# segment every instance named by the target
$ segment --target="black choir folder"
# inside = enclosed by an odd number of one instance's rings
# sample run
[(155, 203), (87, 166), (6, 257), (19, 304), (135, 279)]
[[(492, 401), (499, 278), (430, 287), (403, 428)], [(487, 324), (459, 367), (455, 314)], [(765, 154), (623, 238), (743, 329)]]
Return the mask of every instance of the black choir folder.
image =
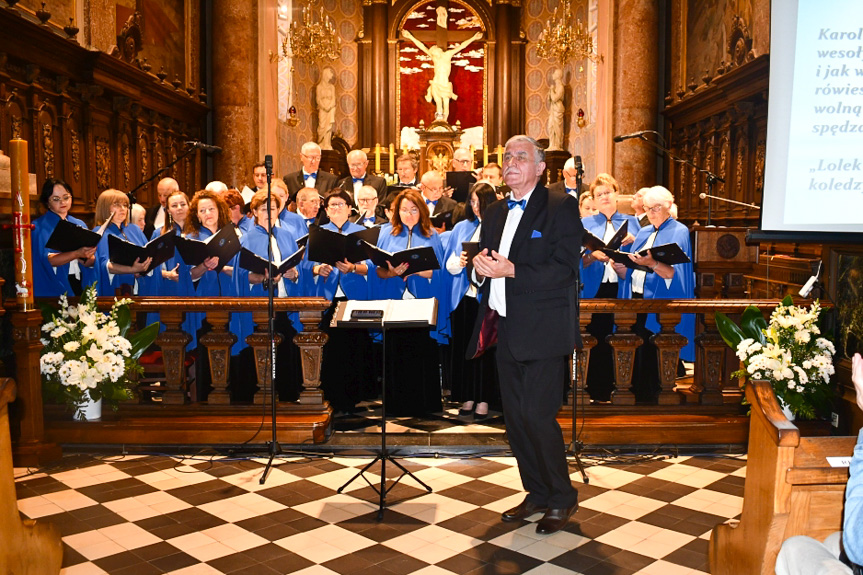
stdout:
[[(660, 246), (656, 246), (639, 251), (638, 254), (642, 256), (651, 255), (655, 261), (669, 265), (672, 265), (691, 262), (690, 259), (677, 244), (671, 243)], [(634, 270), (640, 270), (648, 272), (654, 271), (646, 266), (639, 265), (632, 261), (627, 253), (605, 248), (601, 250), (614, 261), (624, 264), (625, 266)]]
[(308, 260), (316, 262), (325, 263), (333, 266), (338, 262), (342, 262), (346, 259), (351, 263), (358, 263), (369, 258), (367, 244), (376, 244), (380, 231), (380, 227), (368, 228), (345, 235), (326, 229), (317, 227), (310, 229), (308, 236)]
[(436, 254), (431, 246), (421, 246), (408, 249), (393, 253), (382, 249), (366, 242), (368, 253), (368, 257), (377, 267), (387, 268), (387, 261), (389, 261), (394, 269), (407, 261), (408, 267), (404, 275), (408, 275), (424, 271), (441, 269)]
[(618, 250), (620, 247), (628, 232), (628, 221), (624, 220), (623, 224), (619, 228), (612, 237), (607, 244), (602, 240), (590, 232), (585, 230), (583, 235), (582, 242), (585, 247), (593, 251), (605, 248), (612, 250)]
[(453, 210), (451, 210), (429, 217), (433, 227), (438, 228), (444, 226), (448, 230), (452, 228)]
[(74, 251), (82, 247), (96, 247), (103, 236), (101, 234), (87, 229), (72, 223), (64, 219), (59, 219), (54, 230), (46, 243), (46, 248), (59, 252), (65, 252)]
[(469, 279), (472, 277), (472, 273), (474, 266), (472, 261), (475, 256), (479, 254), (479, 242), (471, 242), (462, 242), (462, 251), (466, 252), (467, 256), (467, 264), (465, 268), (467, 275)]
[(370, 301), (354, 300), (343, 301), (338, 303), (331, 322), (331, 327), (351, 327), (355, 328), (364, 325), (370, 327), (403, 328), (416, 327), (430, 327), (436, 325), (438, 302), (434, 297), (423, 299), (412, 299), (374, 300)]
[(193, 266), (199, 265), (209, 258), (214, 256), (220, 258), (216, 269), (220, 269), (242, 248), (234, 225), (225, 225), (215, 234), (203, 241), (179, 236), (176, 240), (176, 247), (186, 264)]
[[(239, 266), (253, 273), (263, 275), (268, 267), (268, 262), (266, 258), (263, 258), (243, 247), (240, 252)], [(283, 274), (300, 263), (306, 250), (305, 244), (292, 254), (280, 262), (273, 262), (274, 270), (274, 276)]]
[(150, 257), (154, 258), (145, 273), (147, 273), (174, 256), (177, 235), (173, 233), (169, 233), (155, 237), (143, 247), (113, 235), (108, 236), (109, 260), (119, 265), (132, 266), (138, 260), (143, 261)]

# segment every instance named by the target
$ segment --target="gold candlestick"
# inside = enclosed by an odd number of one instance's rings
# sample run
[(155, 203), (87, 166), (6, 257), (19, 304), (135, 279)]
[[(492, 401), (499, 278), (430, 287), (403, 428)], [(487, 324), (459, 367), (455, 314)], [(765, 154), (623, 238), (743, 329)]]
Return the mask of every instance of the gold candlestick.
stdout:
[(395, 163), (394, 144), (390, 143), (389, 146), (389, 173), (391, 174), (395, 173)]
[(376, 144), (375, 147), (375, 171), (376, 173), (380, 173), (380, 157), (381, 149), (380, 144)]

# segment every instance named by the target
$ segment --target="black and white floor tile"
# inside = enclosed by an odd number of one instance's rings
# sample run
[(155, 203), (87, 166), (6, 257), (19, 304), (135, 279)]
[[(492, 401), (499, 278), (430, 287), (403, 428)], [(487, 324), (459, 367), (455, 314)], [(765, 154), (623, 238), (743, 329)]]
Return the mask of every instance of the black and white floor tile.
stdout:
[[(398, 460), (434, 491), (429, 494), (408, 475), (391, 489), (383, 521), (377, 521), (377, 495), (369, 483), (379, 484), (380, 465), (338, 492), (371, 458), (287, 456), (277, 458), (264, 486), (259, 483), (266, 460), (199, 456), (135, 455), (116, 456), (72, 454), (51, 470), (15, 469), (19, 510), (24, 516), (55, 523), (64, 538), (64, 574), (192, 574), (403, 575), (488, 574), (681, 575), (706, 573), (709, 532), (713, 526), (740, 515), (746, 459), (735, 456), (630, 457), (623, 461), (587, 457), (588, 485), (573, 464), (572, 478), (579, 488), (581, 506), (565, 530), (549, 536), (535, 534), (537, 515), (514, 525), (500, 522), (500, 513), (522, 501), (523, 495), (514, 459), (507, 457), (450, 458), (418, 457)], [(397, 468), (387, 464), (387, 477), (396, 477)]]

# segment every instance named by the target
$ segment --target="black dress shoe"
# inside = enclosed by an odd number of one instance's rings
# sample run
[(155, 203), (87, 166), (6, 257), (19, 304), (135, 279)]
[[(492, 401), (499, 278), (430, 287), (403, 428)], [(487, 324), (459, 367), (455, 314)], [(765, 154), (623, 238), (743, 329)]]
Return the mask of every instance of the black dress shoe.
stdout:
[(547, 510), (546, 506), (535, 504), (525, 499), (522, 503), (515, 507), (502, 513), (501, 518), (502, 522), (515, 522), (526, 518), (536, 513), (543, 512)]
[(537, 523), (536, 532), (543, 535), (547, 534), (551, 534), (561, 530), (567, 523), (571, 515), (577, 511), (578, 507), (577, 501), (571, 508), (548, 509), (542, 519)]

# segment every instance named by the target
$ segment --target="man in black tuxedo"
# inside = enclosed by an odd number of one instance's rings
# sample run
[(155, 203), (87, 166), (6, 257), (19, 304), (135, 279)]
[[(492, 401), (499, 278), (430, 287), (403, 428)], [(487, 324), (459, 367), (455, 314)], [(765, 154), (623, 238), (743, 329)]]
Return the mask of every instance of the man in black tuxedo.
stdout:
[(297, 192), (302, 188), (316, 188), (320, 194), (324, 195), (330, 190), (336, 187), (338, 180), (337, 176), (319, 169), (321, 157), (321, 148), (316, 142), (306, 142), (301, 149), (301, 160), (303, 165), (302, 169), (291, 173), (283, 178), (288, 188), (290, 201), (295, 201)]
[(371, 186), (376, 190), (378, 201), (383, 201), (386, 195), (387, 188), (386, 181), (382, 178), (373, 174), (367, 174), (368, 160), (366, 153), (361, 150), (352, 150), (347, 155), (347, 159), (350, 175), (344, 178), (338, 182), (337, 186), (345, 190), (354, 200), (355, 204), (357, 203), (357, 194), (362, 186)]
[(480, 179), (494, 185), (498, 199), (502, 199), (508, 195), (510, 191), (509, 187), (504, 184), (503, 177), (503, 169), (496, 163), (490, 163), (482, 168)]
[(164, 226), (168, 218), (166, 203), (169, 196), (180, 189), (178, 183), (174, 178), (167, 177), (160, 180), (157, 185), (157, 191), (159, 203), (148, 208), (145, 213), (145, 226), (143, 231), (147, 240), (151, 237), (154, 230)]
[(479, 348), (489, 345), (490, 325), (497, 318), (497, 361), (507, 434), (527, 495), (523, 503), (501, 514), (504, 522), (520, 521), (536, 513), (545, 512), (536, 527), (537, 533), (548, 534), (561, 530), (578, 507), (577, 492), (571, 484), (563, 439), (556, 417), (562, 403), (564, 378), (577, 340), (576, 295), (583, 228), (579, 216), (578, 200), (566, 194), (551, 192), (539, 183), (546, 166), (543, 151), (535, 140), (523, 135), (513, 137), (505, 144), (504, 179), (512, 191), (511, 199), (493, 203), (484, 211), (479, 253), (473, 260), (476, 277), (481, 283), (480, 307), (468, 356), (473, 357)]
[(421, 179), (420, 188), (421, 194), (428, 207), (430, 215), (433, 219), (437, 215), (452, 212), (448, 222), (441, 226), (435, 227), (440, 234), (446, 229), (452, 229), (453, 222), (458, 214), (458, 204), (455, 200), (443, 195), (444, 187), (444, 183), (440, 173), (434, 170), (430, 170), (422, 175)]
[(357, 208), (359, 213), (352, 221), (368, 228), (387, 223), (387, 219), (376, 214), (376, 209), (378, 205), (378, 192), (371, 186), (366, 185), (361, 187), (356, 193)]
[(565, 163), (562, 171), (563, 179), (556, 182), (548, 186), (548, 190), (563, 192), (573, 195), (578, 200), (581, 193), (589, 190), (589, 184), (582, 183), (582, 189), (578, 190), (577, 177), (577, 171), (574, 158), (570, 157)]

